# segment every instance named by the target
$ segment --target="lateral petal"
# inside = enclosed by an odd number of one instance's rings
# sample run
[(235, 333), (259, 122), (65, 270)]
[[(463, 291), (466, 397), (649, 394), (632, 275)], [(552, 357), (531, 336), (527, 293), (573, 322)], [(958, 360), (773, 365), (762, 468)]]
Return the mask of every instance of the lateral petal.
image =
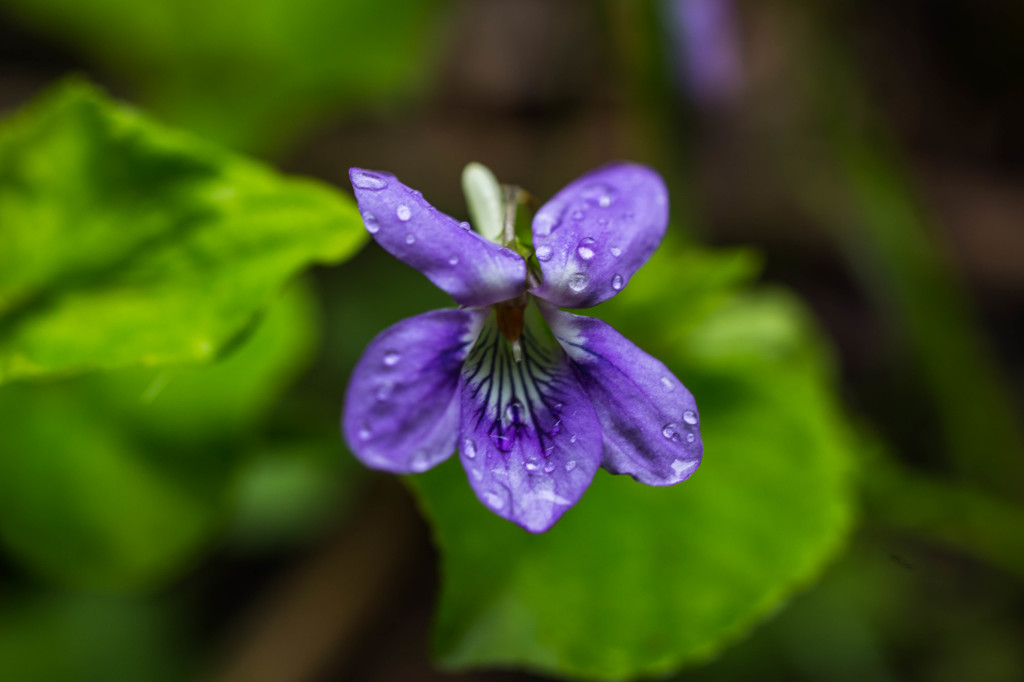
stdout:
[(488, 312), (484, 309), (449, 309), (430, 312), (403, 320), (382, 332), (369, 345), (355, 368), (347, 390), (342, 427), (348, 445), (357, 458), (370, 468), (401, 474), (422, 472), (449, 458), (455, 450), (459, 421), (459, 405), (456, 395), (461, 365), (477, 337)]
[(576, 315), (545, 305), (541, 308), (556, 337), (571, 359), (579, 382), (589, 396), (601, 424), (604, 440), (603, 467), (612, 473), (629, 475), (643, 483), (655, 486), (673, 485), (687, 479), (699, 466), (703, 452), (699, 413), (693, 395), (663, 364), (640, 349), (609, 325), (600, 320)]
[(544, 279), (531, 293), (561, 307), (582, 308), (594, 306), (616, 295), (654, 252), (664, 236), (668, 220), (667, 190), (660, 176), (649, 168), (638, 164), (616, 163), (588, 173), (566, 186), (541, 208), (534, 217), (532, 225), (535, 251)]
[(511, 347), (492, 319), (485, 327), (464, 365), (459, 388), (461, 396), (460, 457), (474, 492), (491, 511), (534, 533), (545, 532), (582, 496), (600, 465), (602, 444), (600, 426), (589, 399), (582, 390), (560, 346), (529, 322), (520, 338), (522, 357), (517, 363)]
[(452, 218), (438, 211), (423, 199), (422, 195), (403, 184), (392, 174), (352, 168), (350, 174), (355, 196), (366, 227), (377, 243), (401, 261), (417, 269), (460, 304), (467, 306), (484, 306), (514, 298), (525, 291), (526, 262), (514, 251), (491, 242)]

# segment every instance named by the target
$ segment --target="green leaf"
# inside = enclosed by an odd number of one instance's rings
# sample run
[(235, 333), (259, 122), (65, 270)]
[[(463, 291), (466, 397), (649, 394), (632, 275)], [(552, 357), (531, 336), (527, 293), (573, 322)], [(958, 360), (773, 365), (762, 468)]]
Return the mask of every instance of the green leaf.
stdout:
[(474, 497), (456, 460), (411, 480), (433, 525), (442, 554), (443, 587), (435, 634), (437, 655), (445, 666), (515, 665), (555, 675), (599, 679), (617, 679), (665, 673), (709, 657), (777, 609), (795, 591), (812, 580), (843, 544), (851, 522), (851, 440), (835, 399), (825, 350), (801, 306), (784, 292), (730, 292), (750, 271), (746, 255), (675, 254), (664, 248), (614, 305), (603, 306), (604, 316), (647, 350), (654, 350), (698, 396), (706, 451), (701, 469), (687, 482), (671, 488), (648, 488), (630, 479), (600, 472), (580, 503), (546, 535), (533, 536), (489, 513)]
[(183, 645), (188, 637), (178, 605), (166, 600), (131, 598), (118, 595), (79, 594), (37, 590), (0, 593), (0, 679), (39, 682), (107, 682), (111, 680), (130, 682), (170, 682), (189, 678), (196, 661)]
[(246, 436), (311, 357), (316, 330), (315, 308), (307, 290), (292, 287), (268, 312), (249, 340), (221, 361), (207, 367), (160, 370), (135, 368), (50, 383), (17, 383), (0, 388), (0, 410), (6, 427), (0, 431), (0, 540), (17, 559), (54, 581), (78, 586), (128, 588), (156, 583), (182, 569), (218, 528), (241, 455), (247, 450)]
[(0, 126), (0, 382), (136, 365), (149, 366), (207, 361), (215, 357), (245, 329), (287, 279), (312, 263), (336, 263), (351, 254), (366, 238), (353, 200), (313, 181), (284, 178), (262, 166), (225, 153), (150, 122), (131, 109), (115, 105), (87, 86), (70, 83)]
[(430, 37), (440, 16), (436, 0), (233, 0), (149, 0), (137, 3), (131, 0), (5, 0), (5, 9), (41, 32), (62, 39), (94, 59), (119, 81), (134, 85), (139, 96), (172, 122), (239, 150), (271, 151), (331, 111), (364, 106), (419, 88), (433, 63)]

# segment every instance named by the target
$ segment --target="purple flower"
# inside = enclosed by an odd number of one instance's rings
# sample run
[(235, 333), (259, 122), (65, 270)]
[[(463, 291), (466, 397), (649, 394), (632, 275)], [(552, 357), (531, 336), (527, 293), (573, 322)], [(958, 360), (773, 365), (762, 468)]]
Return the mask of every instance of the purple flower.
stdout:
[(697, 407), (692, 395), (662, 363), (645, 353), (603, 321), (559, 310), (594, 306), (616, 295), (659, 246), (668, 220), (667, 192), (659, 175), (647, 167), (623, 163), (606, 166), (575, 180), (539, 209), (532, 221), (532, 252), (514, 239), (509, 218), (499, 245), (440, 212), (390, 174), (351, 169), (350, 176), (366, 228), (384, 249), (421, 272), (461, 306), (406, 318), (372, 340), (355, 369), (347, 393), (343, 419), (344, 436), (355, 455), (369, 467), (400, 474), (423, 472), (449, 458), (457, 448), (473, 492), (491, 511), (533, 532), (545, 532), (582, 496), (600, 466), (652, 486), (672, 485), (688, 478), (699, 465), (703, 451)]

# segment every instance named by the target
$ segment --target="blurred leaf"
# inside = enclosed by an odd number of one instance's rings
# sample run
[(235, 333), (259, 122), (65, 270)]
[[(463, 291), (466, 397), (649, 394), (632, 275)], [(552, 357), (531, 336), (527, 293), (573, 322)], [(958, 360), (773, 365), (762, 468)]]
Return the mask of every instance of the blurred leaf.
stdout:
[(533, 536), (489, 513), (474, 497), (456, 460), (412, 480), (433, 523), (442, 554), (443, 588), (435, 635), (438, 655), (445, 666), (517, 665), (560, 676), (608, 679), (661, 674), (712, 655), (776, 609), (796, 590), (812, 580), (843, 544), (851, 521), (851, 449), (846, 425), (836, 405), (825, 349), (800, 305), (784, 292), (727, 293), (750, 272), (750, 259), (742, 254), (671, 253), (666, 247), (612, 305), (602, 306), (603, 316), (645, 348), (654, 350), (696, 394), (701, 410), (706, 452), (700, 471), (686, 483), (672, 488), (651, 488), (600, 472), (581, 502), (546, 535)]
[(144, 99), (174, 123), (239, 149), (264, 151), (281, 145), (285, 138), (328, 110), (373, 100), (417, 86), (429, 65), (429, 38), (439, 2), (431, 0), (225, 0), (212, 3), (199, 0), (89, 0), (3, 0), (17, 15), (40, 30), (61, 37), (98, 59), (112, 73), (126, 78), (138, 87)]
[(167, 371), (137, 368), (46, 384), (13, 384), (0, 389), (0, 410), (6, 427), (0, 432), (0, 539), (17, 558), (52, 578), (73, 585), (128, 587), (155, 582), (181, 568), (217, 527), (242, 444), (236, 438), (253, 426), (310, 356), (316, 326), (308, 291), (290, 288), (286, 297), (272, 307), (250, 340), (225, 359), (209, 367)]
[(183, 679), (187, 666), (183, 659), (176, 619), (168, 610), (152, 602), (113, 596), (81, 595), (49, 592), (0, 596), (0, 680), (46, 682), (169, 682)]
[(69, 83), (0, 127), (0, 381), (143, 364), (148, 366), (209, 360), (233, 341), (288, 278), (313, 262), (336, 262), (351, 254), (365, 239), (361, 221), (352, 199), (310, 181), (285, 179), (263, 167), (212, 148), (147, 121), (132, 110), (112, 104), (87, 86)]
[(304, 541), (324, 530), (338, 514), (338, 506), (348, 506), (354, 490), (363, 481), (367, 471), (350, 456), (341, 456), (341, 446), (336, 435), (324, 441), (292, 442), (263, 448), (246, 461), (237, 476), (233, 486), (228, 533), (233, 545), (251, 551), (274, 549)]

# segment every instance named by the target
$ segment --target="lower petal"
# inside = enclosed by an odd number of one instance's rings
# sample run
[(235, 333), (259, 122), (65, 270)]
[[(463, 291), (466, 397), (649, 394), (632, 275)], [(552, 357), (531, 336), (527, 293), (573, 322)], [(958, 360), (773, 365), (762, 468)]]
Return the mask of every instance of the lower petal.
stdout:
[(511, 346), (493, 320), (484, 327), (479, 340), (464, 364), (460, 386), (461, 399), (460, 456), (472, 487), (480, 500), (492, 511), (534, 533), (545, 532), (583, 495), (600, 465), (602, 445), (600, 425), (589, 400), (581, 388), (562, 349), (533, 324), (528, 323), (521, 336), (521, 360), (516, 360)]
[(629, 475), (643, 483), (656, 486), (672, 485), (688, 478), (699, 466), (703, 452), (696, 402), (688, 389), (659, 361), (644, 352), (609, 325), (599, 320), (566, 313), (546, 304), (542, 309), (555, 335), (571, 359), (579, 381), (589, 396), (600, 421), (604, 436), (603, 467), (612, 473)]
[(450, 309), (430, 312), (401, 321), (381, 333), (370, 343), (356, 367), (349, 384), (343, 416), (343, 431), (351, 451), (368, 467), (395, 473), (413, 473), (425, 471), (451, 456), (455, 450), (459, 419), (459, 408), (456, 396), (460, 367), (478, 335), (488, 311), (477, 309)]

